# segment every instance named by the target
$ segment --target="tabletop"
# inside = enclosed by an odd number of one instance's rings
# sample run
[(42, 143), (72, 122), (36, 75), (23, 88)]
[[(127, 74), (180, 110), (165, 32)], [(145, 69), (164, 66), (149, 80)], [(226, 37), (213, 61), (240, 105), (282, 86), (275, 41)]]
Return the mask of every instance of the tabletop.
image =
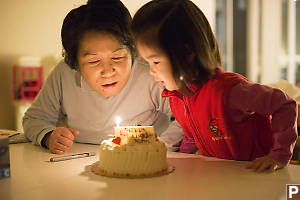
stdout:
[(300, 166), (295, 165), (291, 165), (274, 173), (256, 173), (245, 168), (246, 162), (225, 160), (196, 155), (171, 152), (168, 152), (168, 161), (169, 165), (175, 166), (175, 170), (170, 174), (158, 177), (135, 179), (115, 178), (105, 177), (95, 174), (91, 170), (91, 165), (99, 160), (99, 145), (80, 144), (76, 143), (65, 154), (81, 153), (86, 152), (96, 152), (96, 156), (69, 160), (57, 162), (49, 162), (50, 157), (56, 156), (47, 150), (29, 143), (22, 143), (18, 144), (10, 144), (10, 152), (11, 178), (0, 179), (0, 200), (7, 200), (61, 199), (84, 200), (101, 199), (112, 200), (116, 199), (129, 200), (142, 200), (147, 199), (156, 200), (184, 200), (195, 199), (212, 200), (216, 199), (245, 200), (269, 200), (286, 199), (286, 184), (300, 184)]

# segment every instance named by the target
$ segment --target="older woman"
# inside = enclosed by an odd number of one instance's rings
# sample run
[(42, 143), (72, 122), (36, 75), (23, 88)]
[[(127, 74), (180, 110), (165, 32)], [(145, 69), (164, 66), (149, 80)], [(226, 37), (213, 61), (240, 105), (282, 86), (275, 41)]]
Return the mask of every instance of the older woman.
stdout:
[[(115, 119), (118, 115), (122, 120), (121, 125), (131, 125), (135, 124), (146, 125), (154, 125), (156, 131), (162, 140), (166, 143), (169, 150), (176, 150), (175, 145), (183, 138), (183, 132), (176, 122), (169, 124), (171, 113), (167, 99), (161, 99), (162, 87), (149, 75), (147, 67), (139, 67), (139, 65), (146, 65), (144, 61), (137, 57), (131, 31), (131, 16), (127, 9), (119, 0), (101, 1), (90, 0), (88, 3), (70, 11), (64, 20), (61, 33), (64, 52), (64, 60), (58, 64), (49, 76), (41, 91), (23, 118), (23, 123), (25, 134), (33, 143), (50, 149), (51, 153), (63, 154), (75, 142), (98, 144), (112, 134), (115, 123)], [(162, 133), (164, 127), (168, 127), (166, 131)]]

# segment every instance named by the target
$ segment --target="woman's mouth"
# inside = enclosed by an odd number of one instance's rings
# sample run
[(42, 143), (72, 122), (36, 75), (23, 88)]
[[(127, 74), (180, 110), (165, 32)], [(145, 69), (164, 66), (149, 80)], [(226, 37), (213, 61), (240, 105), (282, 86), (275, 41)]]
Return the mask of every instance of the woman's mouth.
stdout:
[(116, 82), (111, 83), (102, 85), (102, 87), (106, 88), (113, 87), (118, 83)]

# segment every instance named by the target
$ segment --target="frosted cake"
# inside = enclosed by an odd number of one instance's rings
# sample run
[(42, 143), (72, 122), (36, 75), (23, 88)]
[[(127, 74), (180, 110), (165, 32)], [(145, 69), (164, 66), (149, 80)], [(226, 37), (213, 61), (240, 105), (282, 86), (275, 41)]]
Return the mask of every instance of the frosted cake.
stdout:
[(124, 126), (122, 127), (115, 127), (114, 132), (115, 132), (112, 138), (103, 141), (100, 146), (100, 160), (98, 166), (99, 174), (108, 176), (119, 177), (141, 177), (154, 176), (164, 171), (168, 168), (166, 155), (167, 151), (165, 144), (161, 141), (159, 139), (155, 133), (153, 126)]

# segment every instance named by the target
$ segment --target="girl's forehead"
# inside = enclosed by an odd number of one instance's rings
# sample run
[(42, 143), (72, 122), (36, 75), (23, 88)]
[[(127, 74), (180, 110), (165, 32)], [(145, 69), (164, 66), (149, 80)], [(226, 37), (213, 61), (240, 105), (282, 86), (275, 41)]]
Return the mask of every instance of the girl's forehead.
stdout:
[(159, 47), (156, 45), (143, 42), (139, 42), (138, 40), (137, 44), (137, 48), (138, 46), (139, 51), (143, 51), (146, 54), (155, 54), (156, 56), (164, 54), (163, 50)]

